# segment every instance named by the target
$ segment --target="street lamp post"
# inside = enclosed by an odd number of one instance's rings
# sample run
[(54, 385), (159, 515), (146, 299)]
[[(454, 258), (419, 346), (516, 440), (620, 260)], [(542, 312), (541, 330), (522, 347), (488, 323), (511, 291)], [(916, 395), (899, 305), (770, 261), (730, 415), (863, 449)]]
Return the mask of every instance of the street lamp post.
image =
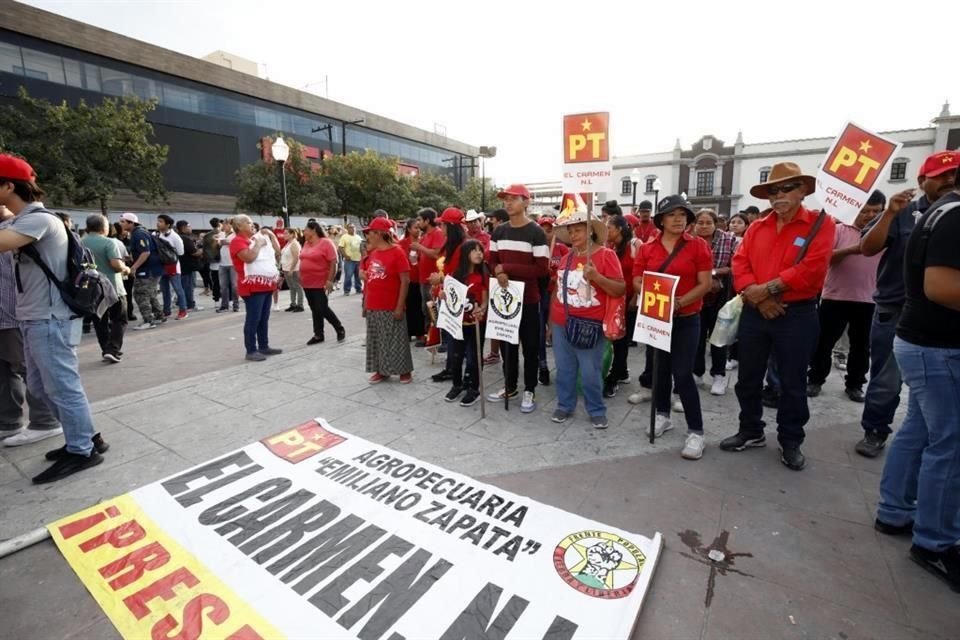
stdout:
[(287, 197), (287, 192), (285, 176), (285, 164), (289, 157), (289, 147), (282, 137), (278, 135), (271, 147), (272, 155), (274, 159), (280, 166), (281, 178), (282, 196), (283, 200), (282, 205), (282, 209), (284, 224), (284, 228), (289, 228), (289, 217)]
[(480, 146), (479, 153), (481, 160), (481, 169), (482, 173), (481, 182), (481, 211), (486, 212), (486, 194), (485, 171), (485, 164), (484, 159), (496, 157), (497, 148), (494, 146)]
[(632, 193), (632, 213), (636, 213), (637, 199), (637, 193), (638, 185), (640, 178), (640, 172), (638, 168), (634, 168), (631, 173)]
[(657, 214), (658, 210), (659, 190), (660, 191), (662, 187), (662, 183), (660, 179), (656, 178), (653, 183), (653, 188), (655, 196), (655, 200), (654, 213)]

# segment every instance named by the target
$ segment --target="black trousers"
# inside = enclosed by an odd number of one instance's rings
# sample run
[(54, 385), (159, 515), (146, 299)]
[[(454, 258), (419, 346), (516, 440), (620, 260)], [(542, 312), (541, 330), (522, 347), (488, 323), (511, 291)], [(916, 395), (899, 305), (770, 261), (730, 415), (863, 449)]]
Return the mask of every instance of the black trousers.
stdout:
[(833, 348), (848, 327), (850, 348), (847, 360), (846, 388), (861, 389), (866, 382), (866, 375), (869, 370), (869, 345), (871, 325), (875, 305), (871, 303), (829, 300), (823, 299), (820, 304), (819, 312), (820, 334), (808, 374), (808, 382), (822, 385), (831, 371)]
[(126, 296), (120, 296), (118, 302), (108, 308), (102, 317), (92, 319), (102, 354), (110, 353), (118, 356), (122, 351), (124, 334), (127, 321), (127, 305)]
[(329, 306), (328, 298), (326, 290), (321, 288), (305, 288), (304, 293), (311, 311), (314, 336), (318, 338), (324, 338), (324, 321), (329, 322), (333, 327), (338, 332), (343, 330), (343, 326), (338, 318)]
[(208, 271), (209, 281), (209, 288), (211, 289), (212, 297), (215, 302), (219, 302), (220, 296), (220, 291), (219, 270), (213, 271)]
[(134, 302), (133, 289), (134, 279), (132, 276), (124, 279), (126, 312), (129, 320), (134, 319)]
[[(453, 386), (461, 387), (478, 391), (480, 370), (479, 366), (481, 354), (477, 353), (477, 325), (463, 325), (463, 340), (451, 339), (448, 346), (449, 366), (453, 376), (452, 382)], [(485, 325), (480, 326), (480, 340), (481, 346), (484, 338)], [(464, 371), (464, 363), (466, 363), (466, 367)]]
[(624, 378), (628, 375), (628, 355), (630, 342), (633, 338), (633, 332), (636, 321), (637, 312), (637, 308), (628, 308), (626, 315), (626, 331), (624, 337), (613, 342), (613, 356), (611, 369), (607, 377), (607, 383), (615, 382)]
[(520, 346), (504, 342), (500, 343), (501, 356), (503, 360), (503, 364), (506, 389), (511, 392), (517, 389), (519, 373), (519, 353), (522, 348), (524, 361), (524, 391), (535, 391), (538, 381), (538, 371), (539, 367), (538, 356), (540, 335), (539, 322), (539, 303), (523, 303), (519, 333)]

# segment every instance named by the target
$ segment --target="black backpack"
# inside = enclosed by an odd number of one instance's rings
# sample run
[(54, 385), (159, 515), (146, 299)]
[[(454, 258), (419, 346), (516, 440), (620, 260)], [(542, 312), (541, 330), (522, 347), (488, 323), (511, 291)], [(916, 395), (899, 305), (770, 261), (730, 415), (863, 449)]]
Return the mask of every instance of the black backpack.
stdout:
[[(60, 280), (42, 260), (36, 247), (31, 243), (19, 249), (19, 253), (27, 256), (42, 269), (48, 280), (57, 287), (65, 304), (78, 316), (100, 316), (99, 308), (113, 286), (102, 273), (97, 270), (93, 256), (89, 249), (81, 243), (79, 236), (67, 226), (66, 222), (58, 215), (45, 209), (38, 210), (56, 217), (64, 224), (68, 239), (67, 258), (67, 271), (65, 280)], [(19, 293), (23, 292), (18, 263), (15, 274)]]
[(170, 265), (177, 264), (178, 260), (178, 256), (173, 246), (162, 238), (159, 234), (154, 234), (154, 244), (156, 248), (159, 261), (163, 265)]

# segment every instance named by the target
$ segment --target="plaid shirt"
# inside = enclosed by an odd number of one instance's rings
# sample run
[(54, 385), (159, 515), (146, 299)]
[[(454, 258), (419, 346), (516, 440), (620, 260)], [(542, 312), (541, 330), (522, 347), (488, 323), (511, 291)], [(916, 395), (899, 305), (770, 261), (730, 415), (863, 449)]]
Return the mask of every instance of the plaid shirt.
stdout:
[[(0, 330), (20, 328), (15, 316), (16, 300), (16, 286), (14, 266), (14, 258), (12, 250), (0, 253)], [(0, 230), (8, 227), (12, 221), (6, 221), (0, 224)]]
[(737, 238), (734, 234), (717, 230), (714, 234), (711, 246), (714, 260), (714, 268), (722, 268), (731, 266), (732, 257), (736, 247), (736, 242)]

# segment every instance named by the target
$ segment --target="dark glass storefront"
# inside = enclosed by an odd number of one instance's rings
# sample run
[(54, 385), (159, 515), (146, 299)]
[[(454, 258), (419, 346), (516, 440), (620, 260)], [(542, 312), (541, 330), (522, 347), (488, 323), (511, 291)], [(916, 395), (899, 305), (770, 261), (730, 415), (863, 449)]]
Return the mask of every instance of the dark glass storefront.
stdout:
[[(157, 108), (150, 116), (157, 142), (170, 146), (169, 158), (164, 170), (165, 185), (169, 191), (230, 195), (234, 193), (234, 173), (242, 166), (260, 160), (258, 141), (279, 131), (307, 145), (336, 153), (342, 153), (344, 129), (340, 121), (103, 57), (0, 29), (0, 101), (13, 102), (19, 86), (25, 86), (31, 95), (57, 102), (64, 100), (74, 104), (82, 99), (94, 104), (104, 96), (130, 95), (159, 101)], [(370, 149), (426, 172), (447, 175), (453, 180), (465, 182), (471, 174), (468, 168), (459, 175), (455, 167), (472, 165), (472, 159), (449, 150), (424, 144), (358, 125), (349, 125), (346, 129), (347, 152)], [(331, 131), (311, 132), (326, 125), (331, 125)]]

